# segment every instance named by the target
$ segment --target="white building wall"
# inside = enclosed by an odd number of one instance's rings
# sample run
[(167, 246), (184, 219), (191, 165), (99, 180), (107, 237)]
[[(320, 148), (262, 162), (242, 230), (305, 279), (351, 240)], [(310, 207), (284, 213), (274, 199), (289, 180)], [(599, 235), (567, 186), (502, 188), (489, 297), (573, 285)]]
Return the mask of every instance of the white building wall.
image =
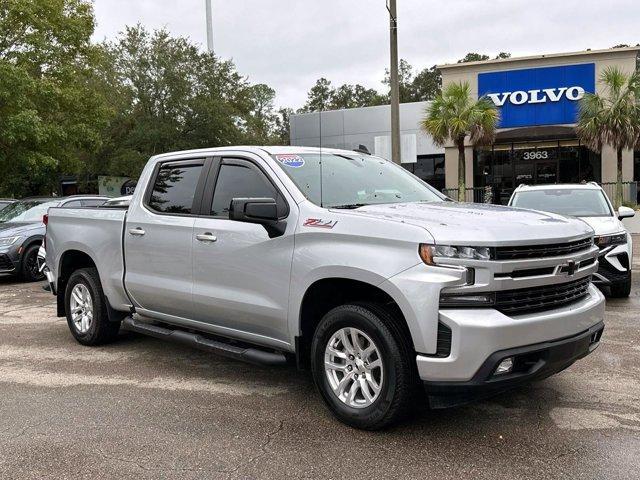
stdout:
[[(291, 145), (336, 148), (352, 150), (364, 144), (371, 153), (376, 152), (376, 144), (378, 144), (378, 152), (387, 159), (391, 151), (383, 146), (390, 145), (390, 105), (379, 106), (322, 112), (296, 115), (292, 115), (290, 121)], [(444, 148), (436, 147), (428, 136), (421, 131), (419, 124), (424, 117), (428, 102), (415, 102), (400, 105), (400, 124), (402, 144), (402, 162), (415, 162), (418, 155), (444, 154)]]

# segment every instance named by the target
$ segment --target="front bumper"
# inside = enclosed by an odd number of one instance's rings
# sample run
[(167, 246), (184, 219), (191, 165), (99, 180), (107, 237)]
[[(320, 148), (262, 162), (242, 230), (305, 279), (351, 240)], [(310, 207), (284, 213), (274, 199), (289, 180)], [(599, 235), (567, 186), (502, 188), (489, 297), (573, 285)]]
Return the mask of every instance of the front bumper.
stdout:
[(590, 285), (587, 296), (579, 301), (557, 309), (535, 313), (510, 317), (496, 310), (487, 308), (467, 309), (441, 309), (438, 316), (440, 322), (451, 330), (451, 345), (449, 355), (445, 357), (433, 355), (417, 355), (417, 365), (420, 378), (424, 381), (434, 384), (448, 382), (452, 385), (473, 382), (487, 360), (496, 352), (545, 343), (573, 337), (578, 334), (588, 331), (604, 320), (604, 296), (594, 285)]
[(17, 273), (20, 269), (20, 258), (19, 245), (13, 245), (0, 251), (0, 274), (9, 274), (9, 275)]
[[(529, 382), (546, 378), (565, 369), (578, 360), (586, 356), (598, 347), (604, 328), (604, 322), (600, 322), (587, 330), (571, 337), (527, 346), (514, 348), (495, 352), (486, 359), (472, 379), (462, 382), (434, 382), (424, 381), (424, 387), (429, 396), (431, 408), (442, 408), (466, 403), (491, 396), (508, 390)], [(514, 358), (514, 368), (512, 373), (495, 375), (497, 366), (506, 358)]]
[(610, 285), (628, 281), (631, 274), (631, 257), (628, 244), (625, 244), (603, 250), (599, 255), (599, 266), (597, 271), (593, 276), (593, 283), (599, 286), (610, 286)]

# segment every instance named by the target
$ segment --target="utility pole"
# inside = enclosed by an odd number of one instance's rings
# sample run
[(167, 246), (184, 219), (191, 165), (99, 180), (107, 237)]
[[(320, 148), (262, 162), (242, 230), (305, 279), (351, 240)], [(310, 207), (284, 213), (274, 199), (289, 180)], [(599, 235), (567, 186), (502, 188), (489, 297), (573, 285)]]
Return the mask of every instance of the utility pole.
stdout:
[(214, 53), (213, 44), (213, 35), (212, 12), (212, 0), (206, 0), (206, 17), (207, 39), (207, 44), (208, 52), (212, 54)]
[(398, 61), (398, 46), (397, 15), (396, 0), (387, 0), (387, 7), (390, 17), (390, 79), (391, 119), (391, 127), (392, 161), (397, 164), (401, 164), (400, 126), (399, 86)]

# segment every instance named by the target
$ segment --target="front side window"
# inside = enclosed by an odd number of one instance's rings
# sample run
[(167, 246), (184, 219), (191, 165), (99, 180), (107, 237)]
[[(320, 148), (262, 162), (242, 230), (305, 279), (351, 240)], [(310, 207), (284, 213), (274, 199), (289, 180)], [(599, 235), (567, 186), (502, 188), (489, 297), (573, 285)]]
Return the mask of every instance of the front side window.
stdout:
[(423, 202), (437, 202), (444, 201), (444, 197), (403, 168), (381, 158), (367, 155), (327, 153), (321, 155), (303, 153), (299, 154), (273, 155), (275, 160), (301, 191), (312, 203), (328, 208), (356, 208), (364, 205), (390, 203)]
[(167, 164), (161, 166), (156, 177), (148, 204), (150, 208), (158, 212), (173, 214), (191, 214), (192, 210), (194, 197), (203, 166), (202, 164)]
[(218, 217), (228, 218), (230, 205), (233, 198), (272, 198), (277, 201), (281, 208), (283, 200), (275, 188), (263, 174), (256, 168), (247, 162), (234, 162), (232, 163), (223, 163), (220, 168), (215, 188), (211, 211), (211, 215)]
[(551, 189), (517, 192), (514, 196), (511, 206), (521, 208), (538, 210), (570, 216), (583, 217), (599, 217), (612, 216), (612, 213), (603, 191), (598, 189), (568, 189)]
[(60, 202), (58, 201), (26, 200), (13, 203), (0, 211), (0, 223), (7, 222), (33, 222), (42, 219), (43, 215), (47, 213), (49, 208), (58, 206)]

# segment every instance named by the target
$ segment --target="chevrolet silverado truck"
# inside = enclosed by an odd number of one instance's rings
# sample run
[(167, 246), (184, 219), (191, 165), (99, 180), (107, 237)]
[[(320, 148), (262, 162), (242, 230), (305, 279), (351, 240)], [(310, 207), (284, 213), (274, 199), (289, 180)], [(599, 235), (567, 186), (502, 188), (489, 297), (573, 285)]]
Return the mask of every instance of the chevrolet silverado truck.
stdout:
[(72, 334), (81, 345), (96, 345), (115, 340), (120, 327), (262, 365), (279, 365), (295, 361), (300, 368), (310, 370), (323, 401), (338, 419), (359, 429), (380, 429), (398, 420), (426, 395), (432, 408), (445, 407), (496, 393), (559, 372), (597, 348), (603, 331), (604, 298), (590, 280), (598, 265), (592, 229), (584, 222), (559, 215), (492, 205), (455, 203), (393, 162), (360, 152), (299, 147), (226, 147), (164, 154), (150, 158), (128, 208), (50, 209), (46, 237), (46, 259), (51, 290), (57, 297), (57, 315), (65, 316)]

